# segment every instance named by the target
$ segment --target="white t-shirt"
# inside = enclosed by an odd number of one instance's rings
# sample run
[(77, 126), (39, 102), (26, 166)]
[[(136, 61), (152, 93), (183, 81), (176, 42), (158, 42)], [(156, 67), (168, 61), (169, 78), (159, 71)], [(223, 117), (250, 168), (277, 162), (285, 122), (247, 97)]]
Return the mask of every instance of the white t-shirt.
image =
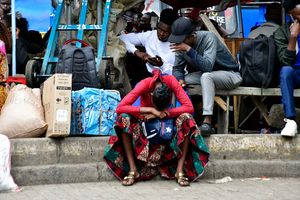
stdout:
[[(163, 62), (163, 64), (160, 68), (164, 74), (172, 75), (172, 68), (175, 62), (175, 52), (172, 52), (170, 48), (170, 42), (163, 42), (158, 39), (156, 30), (152, 30), (154, 31), (150, 31), (138, 33), (134, 33), (124, 34), (118, 37), (125, 43), (128, 52), (133, 53), (137, 50), (136, 46), (141, 46), (145, 47), (146, 53), (150, 55), (151, 57), (155, 57), (157, 55), (161, 57)], [(152, 65), (146, 62), (147, 70), (151, 73), (155, 66)]]

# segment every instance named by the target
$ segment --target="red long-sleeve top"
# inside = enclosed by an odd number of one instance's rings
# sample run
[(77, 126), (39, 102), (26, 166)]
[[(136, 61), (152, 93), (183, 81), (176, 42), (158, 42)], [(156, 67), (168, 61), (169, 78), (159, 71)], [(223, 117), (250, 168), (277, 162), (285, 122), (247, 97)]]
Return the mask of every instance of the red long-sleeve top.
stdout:
[[(179, 83), (174, 76), (168, 75), (164, 76), (160, 76), (158, 72), (154, 72), (154, 76), (143, 80), (128, 94), (124, 97), (117, 107), (116, 112), (118, 114), (126, 113), (138, 118), (141, 118), (140, 107), (154, 107), (151, 98), (151, 93), (154, 89), (155, 83), (158, 78), (164, 83), (168, 86), (175, 95), (178, 101), (180, 102), (181, 106), (168, 109), (169, 114), (168, 117), (173, 118), (177, 117), (183, 113), (188, 113), (192, 114), (194, 111), (193, 106), (189, 98)], [(133, 104), (140, 96), (140, 106), (133, 106)]]

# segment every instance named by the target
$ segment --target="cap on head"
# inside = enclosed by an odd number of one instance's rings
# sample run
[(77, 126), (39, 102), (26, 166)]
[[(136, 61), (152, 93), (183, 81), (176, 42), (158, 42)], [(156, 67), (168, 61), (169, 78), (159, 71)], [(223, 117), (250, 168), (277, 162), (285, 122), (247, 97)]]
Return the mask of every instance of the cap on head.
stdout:
[(193, 31), (192, 23), (190, 19), (185, 17), (180, 17), (173, 23), (171, 28), (172, 32), (168, 39), (169, 42), (174, 43), (180, 43), (184, 41), (186, 37), (192, 33)]
[(297, 5), (300, 5), (300, 0), (284, 0), (283, 5), (284, 8), (286, 12), (288, 12), (295, 8)]

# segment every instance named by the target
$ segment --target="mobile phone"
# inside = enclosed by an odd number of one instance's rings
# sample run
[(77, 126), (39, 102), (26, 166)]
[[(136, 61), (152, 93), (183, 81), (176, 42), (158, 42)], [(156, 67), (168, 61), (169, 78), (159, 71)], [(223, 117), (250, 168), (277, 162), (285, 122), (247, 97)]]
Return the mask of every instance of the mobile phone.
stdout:
[(292, 15), (289, 15), (293, 23), (294, 21), (295, 23), (295, 20)]

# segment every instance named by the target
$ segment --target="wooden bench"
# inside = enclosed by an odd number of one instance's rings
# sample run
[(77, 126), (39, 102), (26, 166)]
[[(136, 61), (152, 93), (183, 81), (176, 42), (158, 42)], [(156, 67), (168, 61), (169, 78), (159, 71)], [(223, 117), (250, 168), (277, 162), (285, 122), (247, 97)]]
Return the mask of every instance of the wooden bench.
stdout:
[[(269, 126), (270, 124), (268, 117), (268, 111), (262, 100), (262, 98), (274, 96), (281, 96), (281, 92), (280, 88), (268, 88), (246, 87), (239, 87), (232, 90), (216, 90), (216, 95), (221, 96), (225, 96), (226, 98), (225, 102), (221, 102), (220, 98), (216, 97), (215, 99), (216, 103), (220, 106), (222, 111), (218, 113), (218, 129), (217, 133), (223, 133), (227, 134), (229, 129), (229, 123), (230, 101), (231, 95), (233, 98), (234, 126), (234, 130), (236, 134), (238, 127), (239, 115), (239, 111), (238, 98), (242, 96), (249, 96), (251, 99), (256, 109), (258, 109)], [(188, 92), (190, 96), (201, 96), (202, 93), (200, 85), (189, 85)], [(300, 97), (300, 89), (294, 89), (294, 97)]]

